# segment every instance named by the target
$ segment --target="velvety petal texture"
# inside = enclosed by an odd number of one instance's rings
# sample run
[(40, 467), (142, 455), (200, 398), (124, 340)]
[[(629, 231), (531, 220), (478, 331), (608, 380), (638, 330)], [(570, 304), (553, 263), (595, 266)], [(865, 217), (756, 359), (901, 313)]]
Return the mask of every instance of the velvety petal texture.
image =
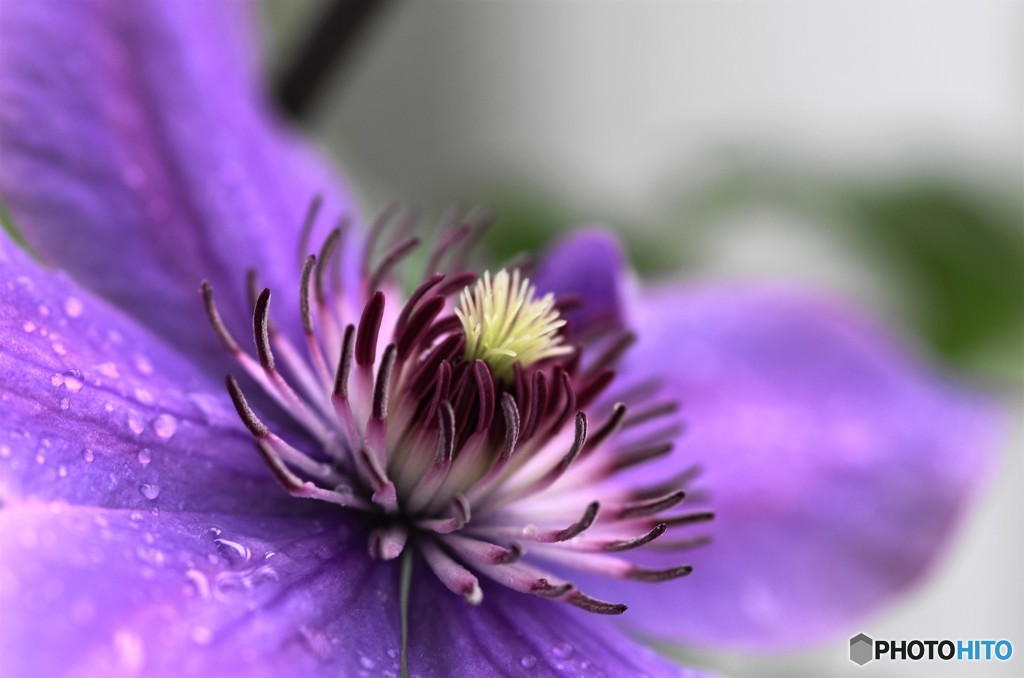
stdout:
[(47, 273), (0, 234), (0, 501), (9, 504), (21, 499), (58, 499), (74, 503), (129, 509), (246, 512), (295, 512), (295, 502), (282, 497), (242, 429), (217, 377), (200, 371), (171, 347), (106, 302), (71, 282), (65, 275)]
[[(236, 1), (184, 2), (85, 0), (80, 2), (34, 1), (5, 3), (0, 16), (0, 186), (0, 196), (31, 248), (47, 263), (63, 269), (88, 288), (121, 306), (173, 343), (203, 360), (219, 357), (212, 334), (203, 330), (202, 307), (196, 291), (202, 278), (213, 282), (229, 325), (244, 329), (250, 309), (245, 300), (245, 270), (257, 266), (264, 283), (283, 291), (277, 303), (293, 303), (299, 263), (298, 240), (303, 216), (315, 194), (325, 193), (319, 236), (352, 208), (352, 200), (289, 131), (270, 115), (253, 44), (252, 5)], [(130, 285), (114, 271), (131, 272)]]
[(714, 542), (685, 554), (695, 569), (690, 578), (652, 589), (626, 585), (620, 595), (632, 604), (628, 619), (648, 633), (700, 643), (759, 649), (809, 644), (842, 632), (926, 574), (942, 553), (971, 498), (989, 475), (1002, 426), (992, 402), (926, 367), (865, 317), (841, 304), (783, 288), (661, 288), (641, 298), (633, 314), (642, 337), (628, 360), (632, 372), (661, 375), (669, 393), (681, 401), (687, 429), (663, 470), (667, 474), (697, 462), (703, 469), (692, 506), (705, 502), (717, 513), (710, 529)]
[[(315, 520), (164, 512), (155, 514), (29, 503), (0, 512), (0, 543), (6, 548), (0, 562), (0, 610), (14, 622), (0, 637), (0, 669), (7, 675), (133, 676), (138, 675), (398, 675), (400, 668), (399, 565), (370, 561), (365, 552), (366, 535), (338, 510)], [(442, 587), (421, 563), (412, 580), (409, 657), (410, 675), (696, 675), (669, 664), (617, 634), (606, 624), (582, 624), (566, 609), (551, 602), (501, 590), (487, 591), (490, 603), (474, 609)]]

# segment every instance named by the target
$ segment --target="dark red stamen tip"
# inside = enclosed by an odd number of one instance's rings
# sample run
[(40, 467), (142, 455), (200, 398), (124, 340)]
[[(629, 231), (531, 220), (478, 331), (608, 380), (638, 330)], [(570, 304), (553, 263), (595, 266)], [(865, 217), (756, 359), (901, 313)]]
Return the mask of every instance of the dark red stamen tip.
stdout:
[(304, 332), (308, 335), (313, 334), (312, 316), (310, 309), (310, 279), (316, 260), (316, 255), (310, 254), (305, 260), (302, 268), (300, 280), (300, 314)]
[(565, 601), (587, 611), (599, 614), (612, 615), (619, 615), (624, 613), (628, 609), (626, 605), (607, 602), (589, 596), (578, 591), (575, 591)]
[(225, 384), (238, 415), (243, 423), (253, 436), (260, 438), (265, 438), (269, 433), (267, 428), (257, 417), (248, 404), (235, 378), (231, 375), (227, 375), (225, 379)]
[(619, 552), (634, 549), (649, 543), (659, 537), (666, 532), (669, 526), (665, 523), (660, 523), (645, 534), (631, 539), (615, 541), (610, 543), (606, 546), (605, 550), (611, 552)]
[(274, 360), (270, 345), (268, 327), (268, 310), (270, 299), (270, 288), (265, 288), (260, 294), (255, 306), (253, 317), (255, 343), (260, 364), (267, 370), (272, 371), (274, 367)]
[(678, 578), (689, 575), (693, 570), (692, 566), (685, 565), (666, 569), (658, 570), (636, 567), (630, 570), (627, 575), (630, 579), (647, 582), (662, 582)]
[(342, 345), (337, 368), (333, 392), (344, 400), (348, 398), (348, 385), (353, 357), (355, 338), (355, 326), (350, 324), (345, 327)]
[(373, 417), (379, 420), (384, 420), (387, 415), (388, 398), (391, 375), (395, 361), (396, 355), (396, 349), (394, 344), (389, 344), (386, 348), (382, 357), (382, 361), (379, 368), (373, 396)]
[(212, 288), (208, 281), (203, 281), (200, 288), (202, 293), (205, 311), (211, 325), (220, 340), (230, 352), (237, 355), (242, 351), (227, 329), (220, 315), (215, 303)]
[(355, 347), (355, 356), (357, 364), (361, 366), (372, 365), (375, 359), (377, 342), (385, 305), (385, 295), (378, 290), (371, 298), (364, 308), (359, 323)]

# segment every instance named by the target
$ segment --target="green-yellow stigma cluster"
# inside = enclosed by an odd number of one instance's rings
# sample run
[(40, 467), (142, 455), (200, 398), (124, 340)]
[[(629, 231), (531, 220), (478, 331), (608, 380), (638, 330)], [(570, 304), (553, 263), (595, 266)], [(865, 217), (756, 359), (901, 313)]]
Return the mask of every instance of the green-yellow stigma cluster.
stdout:
[(468, 360), (480, 359), (489, 364), (496, 378), (506, 380), (512, 377), (514, 365), (526, 366), (544, 359), (571, 353), (572, 347), (563, 345), (559, 330), (566, 324), (555, 308), (554, 296), (550, 293), (537, 300), (535, 288), (516, 269), (510, 273), (503, 269), (492, 277), (488, 271), (472, 286), (463, 290), (455, 313), (461, 322), (466, 339), (465, 356)]

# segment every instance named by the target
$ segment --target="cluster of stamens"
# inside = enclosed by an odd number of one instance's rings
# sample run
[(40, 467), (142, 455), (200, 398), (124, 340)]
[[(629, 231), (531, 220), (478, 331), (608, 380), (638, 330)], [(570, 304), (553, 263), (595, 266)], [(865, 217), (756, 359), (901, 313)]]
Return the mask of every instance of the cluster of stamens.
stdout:
[[(633, 340), (629, 332), (610, 328), (586, 340), (595, 357), (585, 360), (582, 346), (567, 344), (570, 330), (560, 314), (572, 301), (540, 298), (519, 268), (482, 277), (466, 270), (466, 251), (487, 223), (487, 216), (463, 219), (459, 210), (452, 210), (426, 266), (429, 274), (404, 301), (393, 271), (419, 244), (394, 206), (377, 219), (364, 246), (361, 289), (346, 289), (337, 273), (346, 239), (344, 227), (331, 231), (317, 255), (306, 255), (301, 267), (299, 301), (304, 352), (269, 320), (270, 292), (250, 277), (256, 358), (243, 351), (222, 322), (208, 283), (201, 288), (210, 322), (241, 368), (315, 440), (319, 449), (306, 453), (273, 432), (254, 414), (234, 376), (227, 376), (227, 389), (262, 458), (285, 490), (297, 497), (323, 501), (366, 513), (372, 525), (370, 555), (386, 561), (414, 547), (445, 586), (474, 604), (483, 599), (478, 574), (518, 591), (564, 601), (596, 613), (621, 614), (626, 606), (593, 598), (545, 569), (542, 563), (642, 581), (664, 581), (689, 574), (690, 566), (649, 570), (618, 554), (647, 545), (684, 549), (703, 539), (664, 537), (673, 529), (710, 519), (710, 512), (675, 513), (694, 471), (639, 487), (622, 482), (622, 473), (669, 453), (677, 431), (675, 403), (657, 401), (657, 389), (647, 382), (614, 392), (614, 366)], [(378, 242), (393, 220), (396, 234), (376, 266), (370, 266)], [(320, 205), (315, 200), (306, 219), (300, 246), (304, 253)]]

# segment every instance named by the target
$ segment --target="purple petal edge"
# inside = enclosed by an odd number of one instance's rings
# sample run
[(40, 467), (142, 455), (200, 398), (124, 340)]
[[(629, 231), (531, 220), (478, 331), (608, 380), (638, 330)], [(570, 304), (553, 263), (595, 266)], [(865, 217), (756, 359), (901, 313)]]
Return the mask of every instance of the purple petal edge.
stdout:
[(354, 205), (350, 194), (271, 113), (260, 83), (250, 5), (238, 1), (180, 2), (93, 0), (72, 3), (36, 1), (4, 3), (0, 24), (0, 196), (33, 250), (47, 263), (65, 270), (81, 284), (127, 310), (176, 346), (208, 365), (221, 358), (215, 339), (206, 329), (197, 290), (200, 280), (211, 280), (230, 327), (245, 328), (250, 310), (245, 300), (245, 271), (256, 266), (264, 284), (287, 293), (278, 295), (277, 309), (295, 305), (299, 260), (297, 232), (309, 204), (318, 192), (326, 197), (318, 226), (320, 236)]
[(711, 533), (712, 544), (673, 556), (695, 566), (692, 576), (654, 589), (622, 583), (616, 597), (632, 605), (628, 621), (643, 632), (686, 642), (746, 649), (775, 649), (807, 645), (847, 633), (859, 622), (921, 581), (941, 560), (971, 503), (990, 477), (1004, 426), (998, 409), (991, 399), (926, 368), (869, 319), (839, 303), (780, 286), (753, 288), (661, 288), (640, 296), (635, 318), (644, 333), (626, 363), (630, 375), (662, 374), (668, 393), (681, 400), (687, 431), (679, 438), (676, 453), (650, 474), (661, 477), (696, 463), (704, 469), (688, 506), (715, 509), (717, 520), (691, 533)]

